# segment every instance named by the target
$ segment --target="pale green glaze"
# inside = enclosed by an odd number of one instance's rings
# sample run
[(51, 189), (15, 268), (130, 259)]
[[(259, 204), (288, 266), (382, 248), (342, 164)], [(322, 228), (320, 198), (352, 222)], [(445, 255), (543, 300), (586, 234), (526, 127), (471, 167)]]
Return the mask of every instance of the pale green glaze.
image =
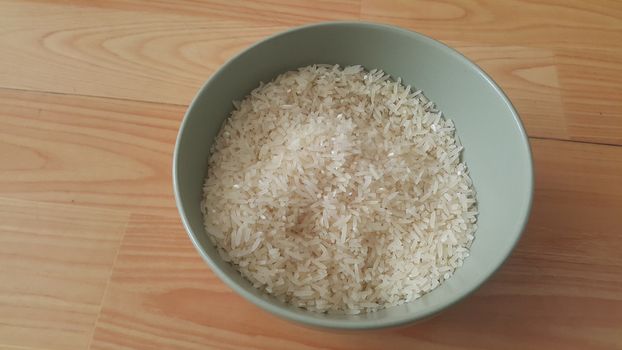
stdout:
[[(190, 105), (180, 129), (175, 150), (173, 172), (175, 195), (182, 220), (196, 248), (215, 273), (234, 290), (255, 304), (277, 315), (309, 325), (342, 329), (364, 329), (397, 326), (431, 316), (465, 297), (476, 289), (500, 267), (517, 242), (526, 224), (531, 206), (533, 186), (532, 162), (528, 140), (517, 113), (499, 87), (480, 69), (457, 52), (423, 35), (389, 26), (357, 22), (351, 23), (341, 22), (319, 24), (294, 29), (267, 39), (249, 48), (228, 62), (208, 80)], [(476, 236), (470, 256), (452, 278), (430, 293), (411, 303), (374, 313), (355, 316), (332, 316), (308, 312), (282, 304), (256, 290), (229, 265), (221, 260), (204, 230), (200, 204), (209, 148), (221, 125), (232, 109), (231, 101), (241, 99), (262, 81), (268, 81), (285, 71), (316, 63), (348, 65), (360, 64), (369, 69), (378, 68), (422, 90), (456, 125), (457, 133), (465, 148), (464, 156), (476, 188), (480, 214)]]

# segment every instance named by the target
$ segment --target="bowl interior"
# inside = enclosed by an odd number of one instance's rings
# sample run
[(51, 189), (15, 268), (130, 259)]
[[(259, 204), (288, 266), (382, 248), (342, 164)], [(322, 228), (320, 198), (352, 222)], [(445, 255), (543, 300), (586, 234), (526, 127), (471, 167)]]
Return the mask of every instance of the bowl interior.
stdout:
[[(358, 329), (394, 326), (429, 316), (454, 303), (473, 291), (491, 275), (508, 256), (524, 228), (530, 209), (533, 183), (530, 150), (523, 128), (514, 109), (498, 87), (479, 69), (458, 53), (437, 42), (422, 35), (392, 27), (365, 23), (327, 23), (295, 29), (270, 38), (248, 49), (223, 66), (204, 86), (191, 105), (180, 130), (175, 151), (174, 174), (176, 198), (183, 221), (196, 247), (214, 271), (229, 285), (252, 302), (278, 315), (311, 325), (335, 328)], [(324, 63), (346, 65), (360, 64), (369, 69), (378, 68), (423, 91), (456, 126), (458, 135), (465, 148), (463, 155), (470, 170), (477, 194), (479, 210), (478, 228), (470, 256), (452, 278), (430, 293), (413, 302), (374, 313), (354, 316), (321, 315), (284, 305), (256, 290), (229, 265), (221, 260), (204, 230), (200, 205), (209, 148), (221, 125), (232, 109), (231, 101), (241, 99), (262, 81), (268, 81), (282, 72), (315, 63)]]

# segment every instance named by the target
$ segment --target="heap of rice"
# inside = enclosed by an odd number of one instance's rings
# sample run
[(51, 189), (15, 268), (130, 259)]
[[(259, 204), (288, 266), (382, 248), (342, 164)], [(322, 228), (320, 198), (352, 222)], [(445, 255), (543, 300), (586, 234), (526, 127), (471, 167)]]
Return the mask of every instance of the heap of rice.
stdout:
[(454, 127), (420, 91), (413, 91), (377, 69), (367, 72), (360, 66), (313, 65), (282, 74), (270, 83), (262, 84), (241, 102), (234, 102), (235, 108), (213, 144), (204, 191), (203, 211), (206, 229), (223, 259), (230, 262), (256, 287), (286, 302), (312, 311), (354, 314), (373, 311), (413, 300), (434, 289), (451, 275), (467, 256), (476, 226), (475, 194), (465, 164), (460, 162), (461, 145), (454, 136)]

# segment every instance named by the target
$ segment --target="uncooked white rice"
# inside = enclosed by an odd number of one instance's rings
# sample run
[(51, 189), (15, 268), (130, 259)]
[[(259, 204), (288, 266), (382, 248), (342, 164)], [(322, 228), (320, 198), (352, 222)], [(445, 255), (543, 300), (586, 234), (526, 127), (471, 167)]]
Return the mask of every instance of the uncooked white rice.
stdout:
[(234, 102), (235, 109), (222, 128), (213, 145), (204, 190), (203, 210), (206, 230), (224, 260), (231, 262), (254, 286), (286, 302), (312, 311), (357, 314), (411, 301), (432, 290), (451, 276), (467, 256), (476, 226), (476, 208), (475, 193), (465, 165), (460, 161), (461, 145), (454, 135), (454, 127), (419, 90), (414, 91), (379, 70), (366, 71), (360, 66), (313, 65), (285, 73), (253, 90), (242, 102)]

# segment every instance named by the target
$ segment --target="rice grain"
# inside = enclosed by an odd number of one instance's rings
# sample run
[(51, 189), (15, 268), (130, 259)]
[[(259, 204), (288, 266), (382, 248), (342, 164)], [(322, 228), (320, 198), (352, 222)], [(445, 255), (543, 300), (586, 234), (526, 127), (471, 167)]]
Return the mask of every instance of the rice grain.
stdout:
[(223, 126), (211, 149), (202, 205), (206, 231), (225, 261), (229, 261), (256, 287), (283, 301), (311, 311), (355, 314), (370, 312), (419, 298), (450, 278), (468, 255), (476, 228), (477, 210), (474, 190), (466, 165), (460, 161), (461, 146), (454, 135), (454, 123), (443, 117), (421, 91), (406, 87), (379, 70), (366, 71), (360, 66), (313, 65), (285, 73), (253, 90), (244, 100), (234, 102), (234, 110)]

